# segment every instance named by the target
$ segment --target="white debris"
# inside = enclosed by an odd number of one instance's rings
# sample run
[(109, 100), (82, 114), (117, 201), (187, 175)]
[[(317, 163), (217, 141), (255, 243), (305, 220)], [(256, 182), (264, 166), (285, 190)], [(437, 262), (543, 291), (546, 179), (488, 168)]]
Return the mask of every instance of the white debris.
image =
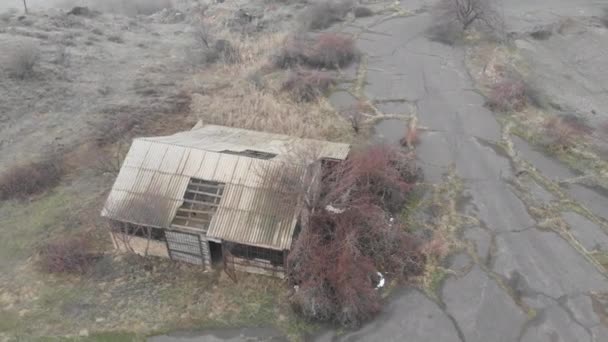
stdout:
[(343, 213), (346, 210), (342, 209), (336, 208), (331, 205), (327, 205), (325, 208), (325, 210), (332, 213), (339, 214)]
[(385, 283), (385, 279), (381, 273), (379, 272), (377, 272), (377, 274), (379, 278), (378, 285), (377, 283), (376, 289), (380, 289), (380, 288), (384, 287)]

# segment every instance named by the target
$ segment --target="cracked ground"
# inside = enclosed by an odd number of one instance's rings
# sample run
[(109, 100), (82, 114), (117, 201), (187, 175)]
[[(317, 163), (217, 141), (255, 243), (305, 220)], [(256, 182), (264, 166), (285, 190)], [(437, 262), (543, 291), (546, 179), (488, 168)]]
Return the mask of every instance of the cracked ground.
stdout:
[[(565, 185), (562, 181), (577, 176), (567, 167), (537, 151), (528, 143), (513, 134), (511, 124), (502, 121), (486, 107), (467, 66), (467, 46), (445, 46), (429, 40), (425, 34), (433, 19), (428, 10), (430, 2), (419, 0), (403, 1), (398, 4), (386, 4), (384, 14), (348, 23), (335, 30), (354, 34), (364, 56), (359, 66), (345, 72), (357, 72), (358, 81), (349, 92), (352, 98), (372, 104), (378, 117), (388, 119), (376, 125), (377, 135), (391, 143), (403, 136), (405, 125), (394, 118), (416, 118), (423, 131), (416, 153), (431, 193), (442, 187), (454, 190), (441, 192), (440, 202), (455, 204), (445, 213), (446, 219), (435, 217), (430, 224), (441, 225), (450, 231), (455, 249), (448, 261), (442, 283), (430, 292), (412, 288), (395, 293), (381, 316), (358, 331), (344, 334), (327, 332), (316, 338), (320, 341), (560, 341), (608, 342), (608, 274), (596, 257), (608, 252), (608, 198), (591, 187), (580, 184)], [(567, 17), (583, 20), (601, 12), (600, 1), (528, 1), (516, 0), (501, 4), (507, 27), (514, 32), (524, 33)], [(607, 100), (596, 88), (605, 88), (607, 80), (597, 73), (585, 72), (594, 66), (574, 68), (578, 78), (586, 80), (579, 90), (560, 97), (560, 101), (585, 102), (589, 107)], [(598, 45), (589, 55), (605, 55), (606, 39), (593, 38)], [(563, 65), (577, 58), (575, 50), (555, 57)], [(332, 100), (342, 106), (348, 97), (343, 95)], [(606, 37), (608, 30), (598, 27), (599, 37)], [(576, 84), (566, 84), (565, 89), (574, 89)], [(585, 62), (593, 59), (578, 56)], [(556, 79), (549, 74), (544, 80)], [(524, 39), (518, 45), (527, 46)]]

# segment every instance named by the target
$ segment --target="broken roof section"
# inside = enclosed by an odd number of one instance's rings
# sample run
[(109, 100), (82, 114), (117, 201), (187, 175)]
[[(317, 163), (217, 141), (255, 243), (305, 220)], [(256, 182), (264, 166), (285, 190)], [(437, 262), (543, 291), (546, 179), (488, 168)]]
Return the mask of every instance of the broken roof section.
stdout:
[(278, 250), (289, 249), (298, 214), (297, 199), (289, 195), (288, 191), (277, 185), (277, 180), (285, 176), (286, 172), (304, 173), (304, 166), (286, 167), (285, 163), (293, 163), (293, 155), (303, 148), (314, 148), (317, 157), (331, 159), (346, 159), (350, 145), (322, 141), (296, 138), (288, 136), (211, 125), (165, 137), (141, 138), (135, 139), (128, 153), (110, 194), (102, 211), (102, 215), (116, 220), (160, 228), (170, 228), (177, 211), (183, 203), (186, 190), (191, 179), (195, 179), (226, 184), (222, 197), (206, 232), (208, 237)]

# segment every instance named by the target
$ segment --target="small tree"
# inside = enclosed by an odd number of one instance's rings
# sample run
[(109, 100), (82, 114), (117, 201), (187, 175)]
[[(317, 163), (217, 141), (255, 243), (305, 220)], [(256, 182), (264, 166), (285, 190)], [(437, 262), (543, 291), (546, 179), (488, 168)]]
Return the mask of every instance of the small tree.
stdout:
[(496, 17), (495, 12), (491, 5), (490, 0), (443, 0), (440, 4), (440, 9), (445, 13), (442, 13), (450, 18), (454, 18), (462, 25), (462, 29), (465, 30), (471, 26), (475, 22), (480, 21), (493, 26)]

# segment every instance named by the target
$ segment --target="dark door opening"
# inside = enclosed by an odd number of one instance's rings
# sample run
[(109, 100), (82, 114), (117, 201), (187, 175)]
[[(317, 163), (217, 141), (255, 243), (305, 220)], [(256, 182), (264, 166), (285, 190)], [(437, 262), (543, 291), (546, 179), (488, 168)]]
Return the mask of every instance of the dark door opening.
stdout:
[(220, 243), (209, 241), (209, 247), (211, 260), (212, 264), (216, 264), (222, 262), (222, 247)]

